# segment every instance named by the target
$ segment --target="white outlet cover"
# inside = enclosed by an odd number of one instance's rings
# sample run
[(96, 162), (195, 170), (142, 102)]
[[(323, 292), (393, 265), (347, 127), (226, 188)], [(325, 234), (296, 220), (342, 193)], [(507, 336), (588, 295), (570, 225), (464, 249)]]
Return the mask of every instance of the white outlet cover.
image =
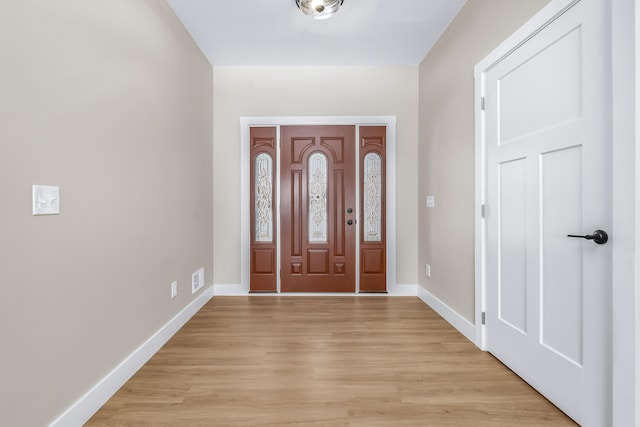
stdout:
[(203, 267), (198, 270), (192, 274), (192, 294), (193, 294), (203, 287), (204, 283), (204, 267)]
[(60, 214), (60, 190), (59, 186), (55, 186), (33, 185), (33, 215), (45, 215)]
[(177, 281), (173, 281), (171, 284), (171, 298), (175, 298), (177, 295)]

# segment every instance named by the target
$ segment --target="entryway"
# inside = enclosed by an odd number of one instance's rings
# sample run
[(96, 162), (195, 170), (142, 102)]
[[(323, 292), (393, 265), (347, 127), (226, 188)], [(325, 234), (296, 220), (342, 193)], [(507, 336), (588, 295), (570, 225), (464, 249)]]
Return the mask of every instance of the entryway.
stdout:
[[(390, 272), (395, 271), (394, 216), (388, 213), (395, 204), (394, 183), (395, 179), (394, 150), (395, 118), (384, 118), (360, 123), (358, 119), (347, 124), (346, 119), (313, 119), (301, 125), (300, 119), (260, 119), (245, 119), (243, 143), (248, 146), (243, 155), (244, 176), (248, 175), (245, 219), (248, 215), (248, 234), (243, 240), (243, 252), (247, 250), (249, 292), (320, 292), (324, 293), (393, 292), (394, 284)], [(271, 125), (268, 121), (283, 120)]]

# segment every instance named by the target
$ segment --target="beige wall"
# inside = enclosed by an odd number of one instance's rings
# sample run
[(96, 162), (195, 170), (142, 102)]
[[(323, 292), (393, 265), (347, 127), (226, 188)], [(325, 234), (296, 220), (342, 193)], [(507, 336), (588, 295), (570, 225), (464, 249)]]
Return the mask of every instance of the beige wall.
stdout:
[(214, 67), (214, 198), (216, 202), (214, 209), (214, 284), (234, 285), (240, 283), (240, 146), (240, 117), (262, 116), (397, 116), (397, 252), (397, 284), (417, 284), (417, 204), (417, 138), (418, 78), (416, 65), (407, 67), (349, 68), (318, 67), (314, 68), (236, 68)]
[[(549, 0), (514, 1), (510, 0), (469, 0), (444, 34), (420, 65), (419, 70), (420, 99), (419, 156), (419, 238), (419, 284), (469, 321), (474, 323), (474, 155), (474, 84), (473, 67), (491, 51), (544, 6)], [(424, 201), (427, 195), (435, 195), (435, 209), (426, 209)], [(431, 277), (427, 278), (424, 272), (426, 263), (431, 264)]]
[[(4, 2), (0, 16), (0, 229), (0, 426), (41, 426), (50, 423), (193, 299), (189, 287), (191, 272), (204, 265), (206, 285), (212, 281), (212, 69), (165, 2), (160, 0), (58, 1), (24, 0)], [(34, 183), (61, 186), (61, 215), (31, 216), (31, 187)], [(172, 301), (169, 297), (171, 280), (179, 280), (179, 296)]]

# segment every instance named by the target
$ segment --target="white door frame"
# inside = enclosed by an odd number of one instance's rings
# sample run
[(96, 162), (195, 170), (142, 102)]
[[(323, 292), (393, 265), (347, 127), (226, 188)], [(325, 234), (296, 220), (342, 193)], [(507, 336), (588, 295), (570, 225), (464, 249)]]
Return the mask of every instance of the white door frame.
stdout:
[[(638, 130), (640, 126), (640, 75), (640, 1), (604, 0), (611, 5), (612, 59), (612, 148), (613, 190), (612, 269), (613, 279), (612, 360), (612, 426), (640, 425), (640, 217), (640, 146), (638, 142)], [(486, 309), (486, 277), (485, 273), (486, 253), (486, 230), (483, 215), (483, 206), (486, 202), (486, 159), (483, 116), (481, 105), (484, 72), (494, 63), (532, 36), (556, 15), (579, 0), (552, 0), (549, 4), (475, 67), (475, 167), (475, 295), (475, 345), (486, 351), (485, 329), (482, 323), (482, 314)]]
[[(403, 293), (396, 284), (396, 157), (395, 153), (396, 141), (396, 116), (316, 116), (314, 117), (241, 117), (240, 122), (240, 137), (241, 209), (241, 293), (248, 293), (250, 288), (249, 280), (250, 274), (250, 167), (250, 128), (261, 126), (320, 125), (386, 126), (386, 141), (387, 145), (386, 160), (386, 206), (387, 258), (386, 262), (387, 274), (387, 293), (391, 295)], [(356, 249), (356, 269), (358, 269), (359, 249)], [(278, 242), (278, 267), (280, 266), (280, 248)], [(356, 282), (359, 275), (356, 270)], [(303, 295), (306, 293), (296, 293), (296, 295)], [(278, 278), (278, 292), (280, 282)], [(276, 185), (279, 186), (279, 178)], [(356, 213), (360, 214), (356, 207)], [(276, 216), (279, 222), (279, 214)], [(278, 132), (278, 142), (280, 137)], [(359, 248), (358, 241), (356, 247)]]
[(640, 96), (637, 92), (640, 86), (640, 1), (612, 0), (612, 70), (613, 84), (612, 93), (613, 193), (613, 229), (615, 236), (613, 250), (613, 349), (613, 426), (640, 426), (640, 217), (640, 143), (637, 138), (640, 124)]

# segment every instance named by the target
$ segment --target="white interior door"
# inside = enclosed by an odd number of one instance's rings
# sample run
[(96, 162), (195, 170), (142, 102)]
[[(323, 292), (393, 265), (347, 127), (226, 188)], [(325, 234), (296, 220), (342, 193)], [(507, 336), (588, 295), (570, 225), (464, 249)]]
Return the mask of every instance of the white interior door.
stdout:
[(611, 244), (598, 244), (591, 240), (568, 237), (569, 234), (590, 235), (596, 229), (611, 231), (611, 192), (610, 121), (607, 28), (607, 3), (603, 0), (582, 0), (552, 18), (487, 69), (482, 78), (485, 101), (486, 197), (488, 212), (486, 223), (486, 348), (576, 421), (585, 425), (603, 426), (610, 424), (611, 314)]

